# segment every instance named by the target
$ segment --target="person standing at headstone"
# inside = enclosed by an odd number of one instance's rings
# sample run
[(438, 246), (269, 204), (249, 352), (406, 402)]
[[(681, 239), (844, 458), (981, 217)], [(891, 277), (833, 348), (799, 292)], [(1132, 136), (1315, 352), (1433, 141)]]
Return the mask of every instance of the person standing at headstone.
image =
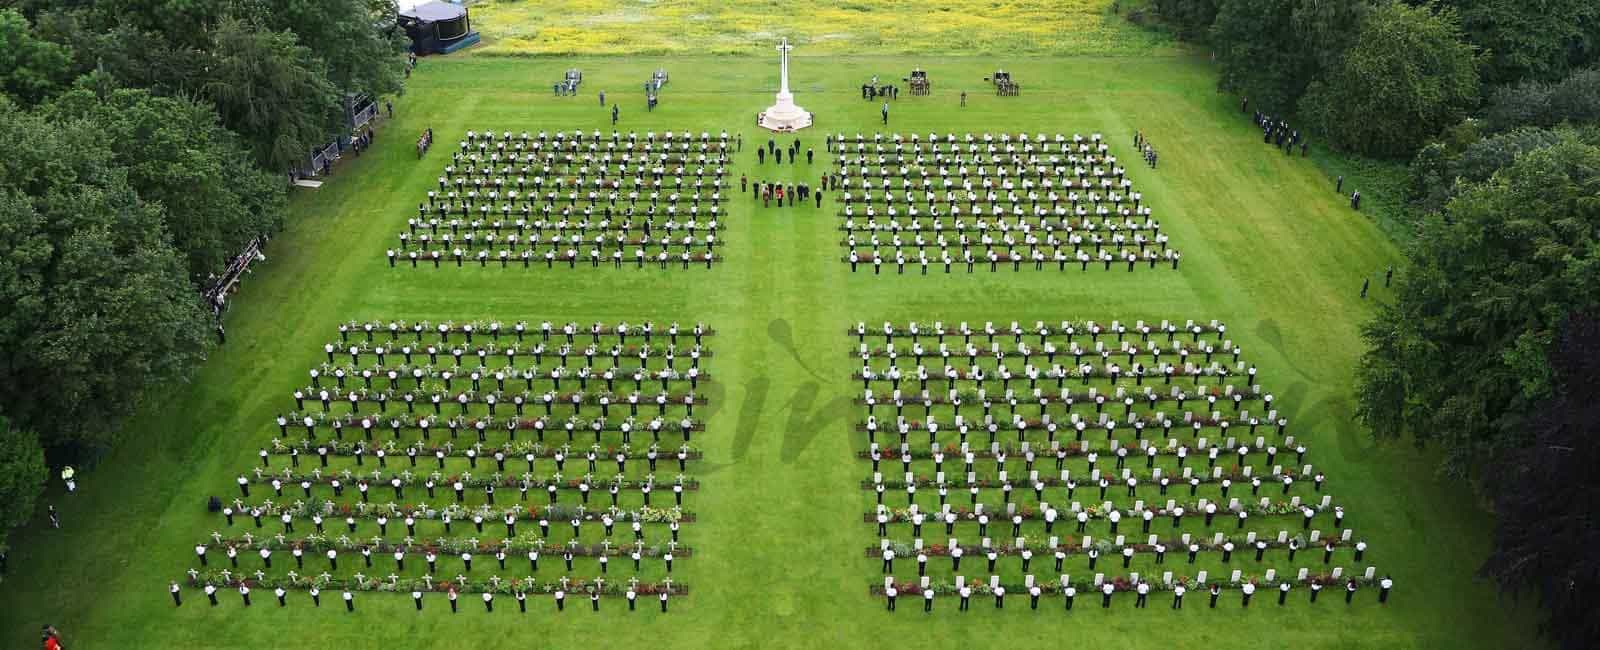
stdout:
[(1386, 604), (1391, 590), (1393, 586), (1392, 578), (1388, 575), (1385, 575), (1380, 582), (1379, 603), (1382, 604)]

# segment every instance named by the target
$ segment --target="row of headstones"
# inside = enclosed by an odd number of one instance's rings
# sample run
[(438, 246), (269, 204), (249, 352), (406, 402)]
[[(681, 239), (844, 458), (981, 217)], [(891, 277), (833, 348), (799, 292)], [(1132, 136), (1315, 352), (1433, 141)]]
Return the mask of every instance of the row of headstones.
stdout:
[[(1224, 512), (1237, 512), (1243, 509), (1245, 503), (1236, 497), (1231, 496)], [(1322, 495), (1315, 509), (1325, 510), (1333, 506), (1331, 495)], [(1134, 513), (1142, 513), (1146, 508), (1145, 500), (1136, 500), (1130, 511)], [(1299, 511), (1304, 503), (1300, 496), (1293, 496), (1289, 502), (1290, 507)], [(1016, 514), (1018, 507), (1017, 502), (1006, 503), (1005, 514), (1008, 516)], [(1106, 512), (1116, 509), (1113, 501), (1104, 501), (1101, 505), (1101, 511)], [(1076, 513), (1083, 509), (1080, 501), (1072, 501), (1068, 512)], [(1200, 498), (1196, 505), (1202, 511), (1213, 502), (1205, 498)], [(1170, 512), (1178, 506), (1177, 500), (1168, 499), (1164, 511)], [(1258, 503), (1262, 508), (1271, 507), (1271, 497), (1261, 497)], [(976, 503), (974, 507), (973, 515), (983, 514), (983, 503)], [(951, 504), (947, 503), (941, 507), (940, 514), (948, 514), (952, 508)], [(914, 514), (920, 511), (918, 504), (912, 502), (907, 509)], [(875, 480), (881, 477), (875, 475)]]
[[(1119, 549), (1126, 547), (1130, 542), (1126, 535), (1116, 535), (1112, 541), (1112, 547)], [(1052, 549), (1060, 547), (1061, 537), (1052, 535), (1039, 548)], [(1308, 538), (1310, 546), (1324, 541), (1321, 529), (1311, 530)], [(1220, 546), (1229, 540), (1225, 533), (1218, 532), (1213, 534), (1211, 542), (1212, 546)], [(1339, 543), (1349, 543), (1353, 538), (1353, 529), (1346, 528), (1338, 536)], [(1290, 540), (1289, 532), (1281, 529), (1275, 537), (1277, 544), (1288, 544)], [(1199, 539), (1190, 533), (1182, 533), (1179, 538), (1184, 547)], [(1020, 549), (1028, 547), (1027, 537), (1016, 537), (1013, 541), (1013, 548)], [(1246, 534), (1246, 544), (1253, 545), (1262, 536), (1252, 530)], [(1086, 535), (1082, 538), (1079, 548), (1087, 549), (1094, 545), (1094, 537)], [(891, 539), (879, 539), (879, 550), (887, 550), (895, 545)], [(912, 550), (921, 551), (925, 546), (923, 538), (918, 537), (913, 540)], [(987, 549), (993, 547), (993, 540), (989, 537), (982, 537), (979, 548)], [(1160, 542), (1159, 536), (1150, 534), (1144, 543), (1149, 546), (1154, 546)], [(952, 538), (949, 543), (950, 548), (957, 546), (957, 540)]]
[[(1262, 583), (1275, 584), (1280, 580), (1276, 569), (1267, 569), (1263, 576)], [(1160, 584), (1170, 588), (1175, 584), (1174, 572), (1164, 571), (1160, 578)], [(1243, 570), (1233, 569), (1228, 580), (1228, 584), (1240, 584), (1244, 578)], [(1371, 581), (1377, 579), (1376, 566), (1368, 566), (1361, 575), (1364, 580)], [(1302, 567), (1297, 571), (1295, 581), (1304, 582), (1311, 577), (1310, 569)], [(1344, 567), (1334, 567), (1329, 574), (1334, 581), (1346, 578)], [(1202, 570), (1195, 575), (1195, 584), (1206, 584), (1210, 577), (1209, 572)], [(1106, 574), (1096, 572), (1092, 583), (1096, 588), (1106, 583)], [(1031, 588), (1038, 582), (1033, 574), (1024, 575), (1024, 588)], [(934, 585), (930, 576), (921, 576), (919, 582), (920, 587), (925, 589)], [(1000, 576), (990, 576), (988, 586), (991, 590), (1000, 586)], [(1067, 573), (1059, 577), (1061, 587), (1065, 587), (1071, 585), (1071, 577)], [(1128, 574), (1129, 583), (1137, 583), (1141, 577), (1138, 572)], [(895, 580), (893, 576), (885, 576), (884, 587), (894, 586)], [(960, 585), (967, 584), (964, 576), (956, 576), (953, 584)]]

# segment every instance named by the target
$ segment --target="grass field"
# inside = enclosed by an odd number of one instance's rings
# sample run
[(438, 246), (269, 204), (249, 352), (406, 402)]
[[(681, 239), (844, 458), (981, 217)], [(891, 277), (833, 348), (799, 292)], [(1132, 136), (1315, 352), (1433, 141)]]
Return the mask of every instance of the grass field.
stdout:
[(1133, 26), (1114, 15), (1111, 0), (1070, 0), (1065, 2), (964, 0), (931, 4), (877, 0), (772, 1), (759, 3), (736, 3), (713, 0), (628, 0), (621, 2), (594, 0), (483, 0), (471, 4), (474, 25), (484, 36), (483, 53), (499, 55), (666, 54), (696, 53), (748, 55), (761, 49), (757, 44), (786, 35), (809, 54), (914, 54), (942, 52), (1003, 57), (1046, 55), (1119, 55), (1140, 54), (1174, 47), (1169, 37)]
[[(990, 59), (842, 56), (797, 58), (793, 72), (797, 101), (816, 113), (818, 128), (802, 136), (820, 152), (823, 130), (877, 130), (878, 104), (858, 100), (858, 84), (872, 73), (893, 78), (920, 64), (934, 77), (934, 96), (898, 100), (890, 127), (904, 132), (1001, 130), (1102, 132), (1122, 152), (1141, 128), (1163, 153), (1159, 171), (1133, 167), (1132, 176), (1185, 256), (1181, 271), (962, 274), (936, 278), (854, 275), (839, 260), (837, 222), (814, 209), (758, 210), (746, 194), (732, 202), (724, 264), (713, 270), (388, 269), (381, 255), (466, 129), (610, 128), (592, 93), (603, 88), (622, 103), (622, 129), (726, 129), (756, 139), (751, 117), (770, 102), (777, 72), (770, 57), (512, 59), (469, 55), (425, 59), (374, 150), (346, 164), (324, 188), (297, 193), (292, 221), (231, 305), (227, 340), (190, 384), (170, 387), (134, 422), (128, 444), (81, 478), (78, 495), (47, 494), (63, 515), (62, 530), (36, 525), (17, 532), (0, 603), (6, 647), (29, 647), (41, 622), (55, 623), (73, 648), (456, 647), (872, 647), (1085, 646), (1119, 647), (1519, 647), (1533, 628), (1530, 608), (1502, 601), (1472, 574), (1486, 551), (1489, 522), (1464, 485), (1435, 478), (1433, 458), (1406, 448), (1375, 448), (1353, 417), (1351, 374), (1360, 350), (1358, 325), (1387, 294), (1379, 287), (1365, 303), (1356, 296), (1364, 276), (1381, 286), (1381, 270), (1399, 254), (1369, 219), (1351, 212), (1311, 162), (1266, 150), (1233, 99), (1215, 93), (1212, 72), (1202, 60), (1183, 58), (1041, 58), (1004, 61), (1027, 91), (1019, 98), (993, 98), (976, 82), (996, 65)], [(1371, 546), (1370, 561), (1399, 582), (1391, 603), (1381, 608), (1369, 592), (1348, 608), (1334, 597), (1312, 605), (1206, 608), (1132, 610), (1125, 600), (1109, 613), (1081, 600), (1074, 613), (980, 606), (959, 616), (948, 601), (931, 617), (909, 605), (894, 616), (865, 594), (879, 567), (860, 553), (873, 537), (859, 516), (873, 501), (858, 487), (866, 467), (854, 457), (851, 342), (842, 329), (857, 321), (1065, 319), (1222, 319), (1280, 397)], [(721, 403), (710, 414), (692, 532), (697, 555), (679, 569), (695, 590), (667, 615), (575, 609), (555, 618), (542, 600), (525, 619), (507, 605), (491, 616), (470, 605), (453, 617), (437, 606), (419, 617), (404, 597), (363, 596), (354, 616), (336, 606), (277, 608), (264, 593), (249, 611), (230, 598), (210, 609), (195, 591), (175, 610), (164, 592), (192, 564), (191, 546), (220, 524), (203, 509), (206, 495), (231, 493), (231, 479), (277, 431), (271, 422), (339, 322), (352, 318), (706, 321), (716, 327)], [(822, 165), (759, 169), (749, 148), (735, 169), (753, 178), (816, 179)], [(674, 75), (660, 108), (647, 114), (637, 85), (661, 65)], [(547, 84), (573, 65), (586, 72), (583, 97), (553, 98)], [(431, 126), (441, 143), (425, 161), (416, 160), (410, 142)], [(973, 90), (968, 107), (958, 109), (955, 92)]]

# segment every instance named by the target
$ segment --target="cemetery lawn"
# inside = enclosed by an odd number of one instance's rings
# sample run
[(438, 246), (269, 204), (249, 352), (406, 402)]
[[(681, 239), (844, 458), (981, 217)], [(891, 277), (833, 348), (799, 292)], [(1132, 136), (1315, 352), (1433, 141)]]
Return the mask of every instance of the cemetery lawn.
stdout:
[[(1353, 416), (1352, 373), (1362, 348), (1357, 329), (1383, 299), (1382, 271), (1401, 256), (1369, 218), (1352, 212), (1312, 162), (1266, 148), (1233, 97), (1216, 94), (1212, 70), (1199, 57), (1015, 59), (1001, 62), (1025, 88), (1021, 97), (998, 98), (980, 81), (998, 62), (982, 57), (797, 57), (793, 65), (797, 102), (815, 113), (818, 126), (801, 137), (819, 155), (816, 165), (756, 166), (754, 114), (769, 103), (777, 82), (775, 57), (499, 59), (470, 54), (425, 59), (371, 152), (341, 164), (326, 187), (296, 192), (292, 219), (227, 313), (228, 340), (193, 379), (154, 396), (118, 451), (87, 473), (71, 498), (54, 482), (45, 499), (62, 513), (62, 530), (38, 522), (17, 533), (0, 599), (4, 647), (30, 647), (42, 623), (56, 624), (73, 648), (460, 647), (880, 647), (893, 643), (932, 647), (1510, 647), (1524, 645), (1533, 629), (1531, 607), (1500, 599), (1474, 574), (1488, 547), (1491, 523), (1465, 485), (1435, 476), (1435, 459), (1406, 445), (1375, 447)], [(880, 567), (861, 552), (875, 537), (860, 515), (873, 501), (858, 485), (870, 468), (854, 457), (850, 323), (973, 321), (1222, 319), (1281, 401), (1356, 531), (1372, 545), (1367, 560), (1398, 582), (1388, 607), (1366, 590), (1348, 607), (1334, 590), (1313, 607), (1298, 590), (1283, 609), (1268, 595), (1242, 611), (1235, 595), (1214, 611), (1196, 593), (1180, 613), (1161, 594), (1142, 612), (1121, 596), (1109, 613), (1085, 597), (1068, 616), (1053, 599), (1031, 613), (1021, 597), (1001, 612), (981, 598), (966, 615), (942, 599), (930, 617), (912, 602), (892, 616), (866, 594)], [(230, 594), (214, 609), (192, 588), (174, 610), (165, 587), (193, 564), (192, 546), (221, 523), (204, 509), (207, 495), (233, 495), (232, 479), (277, 432), (272, 422), (343, 319), (703, 321), (717, 329), (709, 368), (718, 381), (697, 475), (703, 487), (685, 503), (701, 518), (683, 529), (695, 552), (674, 574), (692, 589), (662, 617), (649, 602), (629, 616), (614, 599), (596, 616), (581, 603), (557, 618), (548, 599), (532, 600), (524, 617), (507, 601), (491, 616), (470, 602), (452, 617), (437, 595), (420, 617), (405, 596), (358, 593), (356, 614), (346, 614), (333, 595), (315, 610), (302, 593), (282, 610), (263, 592), (248, 611)], [(595, 92), (621, 102), (621, 130), (742, 131), (747, 144), (729, 176), (813, 182), (825, 170), (824, 132), (1021, 130), (1104, 133), (1183, 255), (1181, 270), (960, 273), (931, 277), (853, 274), (841, 260), (839, 222), (811, 207), (764, 210), (743, 194), (730, 203), (724, 260), (716, 269), (389, 269), (382, 257), (466, 130), (611, 129)], [(859, 99), (859, 84), (873, 74), (896, 80), (918, 64), (931, 73), (934, 96), (894, 101), (888, 129), (879, 125), (879, 105)], [(640, 85), (657, 66), (673, 74), (659, 109), (646, 114)], [(548, 85), (574, 65), (585, 72), (581, 97), (554, 98)], [(1138, 165), (1131, 143), (1140, 128), (1161, 152), (1159, 171)], [(420, 162), (411, 143), (428, 126), (439, 144)], [(1357, 298), (1363, 277), (1374, 280), (1369, 301)]]

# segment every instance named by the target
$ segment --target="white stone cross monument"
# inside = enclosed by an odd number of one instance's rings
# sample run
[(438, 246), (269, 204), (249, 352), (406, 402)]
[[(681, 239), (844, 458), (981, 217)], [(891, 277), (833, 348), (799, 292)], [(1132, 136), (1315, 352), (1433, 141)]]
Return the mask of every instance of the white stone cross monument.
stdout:
[(796, 105), (789, 89), (788, 73), (789, 65), (789, 52), (792, 48), (785, 37), (777, 48), (780, 53), (780, 88), (774, 104), (759, 115), (758, 123), (761, 127), (778, 132), (790, 132), (811, 126), (812, 122), (811, 113)]

